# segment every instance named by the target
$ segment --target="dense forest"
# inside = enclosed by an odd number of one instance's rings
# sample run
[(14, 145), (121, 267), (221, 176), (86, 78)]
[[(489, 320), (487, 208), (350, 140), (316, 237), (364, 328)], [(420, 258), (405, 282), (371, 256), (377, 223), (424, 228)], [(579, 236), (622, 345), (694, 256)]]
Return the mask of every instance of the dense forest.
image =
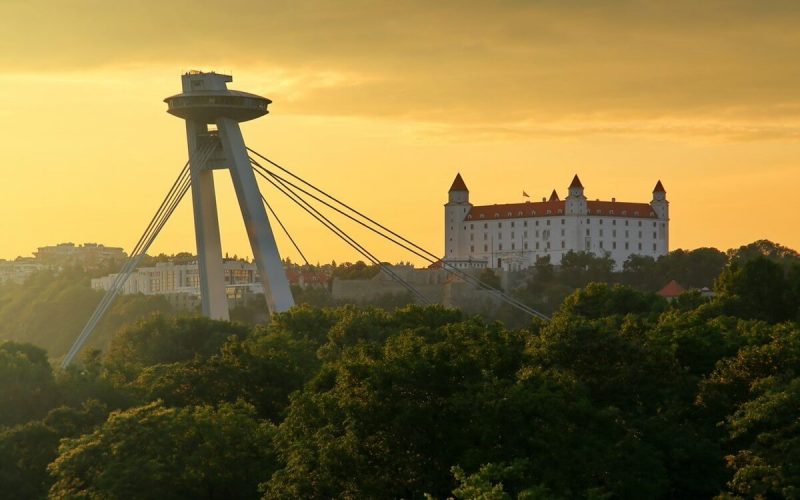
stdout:
[(441, 306), (409, 306), (392, 311), (376, 308), (299, 306), (261, 326), (158, 314), (120, 329), (105, 351), (91, 350), (66, 371), (54, 370), (44, 349), (20, 342), (0, 343), (0, 491), (15, 498), (457, 498), (461, 499), (550, 498), (797, 498), (800, 494), (800, 262), (794, 252), (774, 247), (726, 257), (710, 300), (689, 292), (673, 302), (624, 284), (592, 283), (567, 295), (549, 322), (532, 321), (519, 329)]

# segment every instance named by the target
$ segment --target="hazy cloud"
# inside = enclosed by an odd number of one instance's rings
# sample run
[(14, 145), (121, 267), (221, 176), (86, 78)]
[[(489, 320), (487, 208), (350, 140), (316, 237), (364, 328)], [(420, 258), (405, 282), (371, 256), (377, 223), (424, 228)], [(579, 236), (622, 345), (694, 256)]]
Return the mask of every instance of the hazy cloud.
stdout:
[(0, 61), (5, 72), (54, 72), (113, 69), (147, 64), (184, 70), (194, 66), (250, 68), (273, 86), (270, 97), (281, 96), (285, 112), (300, 114), (381, 117), (437, 124), (447, 133), (497, 133), (507, 137), (528, 134), (622, 133), (719, 135), (734, 140), (797, 139), (797, 124), (800, 119), (800, 66), (796, 61), (800, 48), (800, 2), (721, 1), (499, 1), (389, 2), (269, 1), (188, 2), (78, 0), (69, 2), (0, 2), (0, 29), (4, 32)]

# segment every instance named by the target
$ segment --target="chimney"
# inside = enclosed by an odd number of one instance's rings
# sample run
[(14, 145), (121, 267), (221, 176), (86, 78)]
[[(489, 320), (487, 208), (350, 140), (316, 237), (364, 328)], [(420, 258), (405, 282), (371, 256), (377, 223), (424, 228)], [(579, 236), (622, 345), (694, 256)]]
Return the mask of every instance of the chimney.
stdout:
[(615, 203), (616, 202), (616, 198), (614, 197), (612, 197), (612, 203)]

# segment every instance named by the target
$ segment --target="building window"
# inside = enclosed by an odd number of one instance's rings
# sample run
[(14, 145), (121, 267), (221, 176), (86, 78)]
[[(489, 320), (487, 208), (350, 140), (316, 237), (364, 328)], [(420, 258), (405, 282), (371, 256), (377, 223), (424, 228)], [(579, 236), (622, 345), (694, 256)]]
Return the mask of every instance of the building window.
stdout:
[(588, 219), (587, 217), (586, 223), (589, 224), (591, 223), (591, 219)]
[(537, 221), (539, 220), (535, 221), (535, 226), (539, 227), (537, 226), (539, 226), (539, 221)]
[(562, 218), (561, 221), (561, 225), (564, 225), (565, 223), (565, 219)]
[(502, 222), (498, 222), (497, 227), (500, 228), (502, 227)]
[(625, 226), (628, 226), (629, 225), (629, 221), (627, 219), (625, 222)]
[(617, 234), (616, 230), (612, 230), (612, 237), (616, 237), (617, 235)]
[(528, 222), (526, 221), (524, 221), (523, 224), (524, 227), (527, 227), (528, 226)]
[(654, 220), (653, 225), (654, 229), (656, 227), (656, 223)]
[(523, 238), (527, 239), (528, 235), (528, 232), (526, 231), (524, 231), (523, 236)]
[(484, 252), (487, 252), (488, 250), (488, 246), (486, 245), (484, 245)]
[(642, 248), (642, 244), (640, 241), (638, 244), (638, 250), (640, 250), (641, 252)]
[(546, 244), (546, 249), (548, 249), (549, 251), (550, 247), (550, 243), (549, 240)]
[(474, 225), (472, 222), (470, 225), (470, 229), (474, 229)]
[(638, 234), (638, 238), (641, 239), (642, 237), (642, 231), (639, 231)]
[(565, 247), (565, 241), (562, 240), (561, 243), (561, 248), (564, 249)]
[(474, 241), (474, 233), (471, 233), (470, 236), (470, 241)]
[(498, 247), (498, 250), (502, 251), (503, 250), (503, 246), (501, 242)]
[(528, 248), (528, 244), (526, 241), (524, 244), (524, 249), (527, 250)]
[(536, 249), (539, 250), (540, 248), (540, 242), (537, 241), (536, 244)]
[(625, 230), (625, 238), (628, 238), (629, 236), (629, 231), (627, 230)]
[(511, 233), (511, 239), (515, 239), (515, 233), (513, 230)]
[(515, 250), (515, 243), (512, 243), (511, 246), (511, 250)]
[(599, 219), (599, 224), (602, 225), (603, 223), (603, 219)]
[(616, 243), (614, 240), (612, 243), (612, 249), (616, 249)]
[(510, 225), (512, 228), (515, 227), (515, 223), (513, 220), (510, 224)]
[(549, 226), (550, 226), (550, 222), (549, 218), (546, 222), (546, 225)]
[(612, 220), (612, 225), (616, 225), (616, 220), (614, 220), (616, 219)]
[(487, 229), (488, 227), (488, 223), (484, 223), (484, 226), (483, 224), (484, 229)]
[(641, 227), (642, 226), (642, 222), (640, 221), (638, 221), (638, 226)]
[(474, 253), (474, 247), (472, 244), (470, 247), (470, 252), (473, 253)]
[(653, 232), (653, 239), (656, 239), (657, 237), (656, 232)]
[(626, 240), (625, 245), (625, 250), (629, 250), (629, 244)]
[(501, 240), (502, 238), (502, 232), (498, 232), (498, 240)]
[(586, 235), (587, 237), (590, 236), (590, 229), (587, 228), (586, 231)]
[(540, 232), (539, 234), (539, 230), (536, 230), (535, 233), (535, 237), (538, 238), (539, 238)]
[(561, 235), (562, 237), (565, 236), (565, 229), (561, 229)]
[(603, 229), (600, 229), (599, 231), (599, 235), (601, 238), (604, 234), (604, 233)]
[(656, 245), (654, 242), (653, 247), (653, 252), (656, 252)]
[(599, 246), (601, 249), (604, 248), (603, 242), (601, 239), (599, 242)]

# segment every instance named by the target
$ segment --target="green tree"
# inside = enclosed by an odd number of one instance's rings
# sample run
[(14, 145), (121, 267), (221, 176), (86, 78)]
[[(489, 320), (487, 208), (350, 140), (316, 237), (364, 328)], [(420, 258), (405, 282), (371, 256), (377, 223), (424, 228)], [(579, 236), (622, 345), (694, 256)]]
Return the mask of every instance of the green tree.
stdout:
[(274, 467), (272, 440), (273, 429), (271, 425), (257, 420), (252, 407), (243, 403), (181, 408), (167, 408), (159, 401), (147, 405), (111, 414), (106, 422), (92, 433), (63, 441), (59, 449), (59, 455), (49, 467), (56, 480), (50, 490), (50, 498), (188, 498), (221, 499), (252, 498), (256, 496), (258, 482), (269, 476)]
[(58, 395), (52, 370), (45, 351), (32, 345), (12, 342), (5, 342), (0, 345), (0, 427), (23, 423), (43, 417), (49, 409), (56, 405), (58, 400)]

